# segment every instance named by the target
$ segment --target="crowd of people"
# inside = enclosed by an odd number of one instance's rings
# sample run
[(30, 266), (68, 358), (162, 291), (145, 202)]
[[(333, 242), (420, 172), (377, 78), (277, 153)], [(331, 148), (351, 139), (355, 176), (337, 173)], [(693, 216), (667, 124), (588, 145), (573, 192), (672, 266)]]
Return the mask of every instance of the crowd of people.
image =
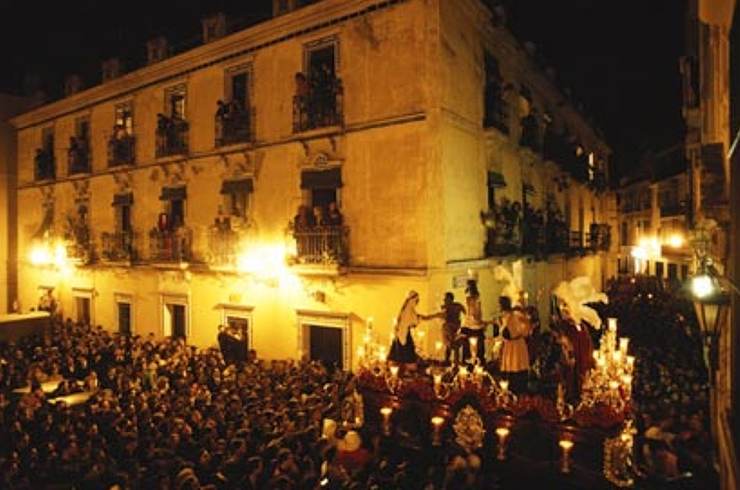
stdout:
[[(0, 489), (48, 489), (184, 490), (202, 488), (213, 490), (247, 489), (316, 490), (325, 488), (435, 490), (503, 488), (499, 479), (477, 455), (448, 451), (443, 455), (410, 453), (391, 438), (371, 433), (346, 413), (348, 400), (356, 400), (355, 377), (351, 371), (327, 369), (318, 362), (260, 361), (254, 352), (241, 363), (226, 362), (218, 346), (200, 350), (177, 338), (156, 339), (152, 336), (126, 336), (69, 320), (55, 322), (52, 337), (28, 339), (0, 344)], [(610, 304), (601, 306), (601, 315), (620, 318), (620, 335), (629, 336), (636, 359), (634, 393), (638, 432), (636, 454), (640, 465), (654, 477), (666, 480), (693, 474), (693, 488), (713, 489), (713, 455), (708, 428), (706, 379), (696, 327), (689, 321), (690, 311), (668, 291), (642, 291), (639, 283), (615, 283), (609, 292)], [(78, 391), (90, 396), (78, 405), (65, 396)], [(555, 336), (548, 328), (534, 334), (534, 338)], [(53, 391), (43, 389), (55, 384)]]

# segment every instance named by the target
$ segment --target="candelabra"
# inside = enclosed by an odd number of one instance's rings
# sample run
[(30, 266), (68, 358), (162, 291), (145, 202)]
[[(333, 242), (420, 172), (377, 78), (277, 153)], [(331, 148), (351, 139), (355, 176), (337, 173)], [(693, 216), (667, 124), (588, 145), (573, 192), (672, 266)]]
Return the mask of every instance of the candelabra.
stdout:
[(504, 408), (514, 405), (516, 403), (517, 399), (516, 395), (509, 389), (509, 380), (500, 380), (498, 385), (498, 389), (495, 394), (495, 397), (497, 405)]
[(589, 407), (598, 404), (605, 404), (617, 411), (622, 411), (631, 399), (634, 364), (635, 357), (628, 355), (629, 338), (623, 337), (617, 343), (617, 319), (609, 318), (607, 328), (603, 335), (599, 349), (593, 352), (595, 366), (588, 373), (583, 385), (581, 400), (581, 406)]
[(400, 369), (398, 365), (392, 364), (394, 365), (390, 365), (385, 375), (385, 381), (387, 387), (391, 393), (395, 394), (397, 390), (401, 387), (402, 381), (399, 375), (399, 369)]
[(625, 488), (634, 486), (634, 434), (637, 432), (633, 426), (632, 420), (628, 420), (625, 424), (620, 434), (613, 438), (607, 438), (604, 442), (604, 474), (607, 480), (619, 488)]

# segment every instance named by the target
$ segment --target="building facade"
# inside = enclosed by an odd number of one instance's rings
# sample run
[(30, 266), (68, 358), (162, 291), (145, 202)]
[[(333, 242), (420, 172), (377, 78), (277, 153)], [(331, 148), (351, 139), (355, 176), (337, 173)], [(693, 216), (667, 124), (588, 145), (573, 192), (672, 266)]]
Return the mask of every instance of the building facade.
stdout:
[[(223, 15), (203, 19), (203, 45), (172, 56), (165, 38), (147, 43), (148, 65), (124, 74), (115, 59), (103, 63), (103, 84), (84, 90), (71, 78), (66, 97), (13, 118), (17, 132), (18, 290), (22, 305), (30, 306), (50, 291), (62, 316), (131, 335), (182, 336), (199, 347), (215, 346), (219, 324), (240, 327), (248, 345), (265, 358), (311, 357), (353, 367), (365, 334), (389, 340), (398, 310), (410, 289), (421, 293), (420, 312), (438, 311), (446, 290), (462, 299), (467, 279), (476, 279), (483, 296), (484, 318), (493, 314), (507, 282), (494, 272), (499, 265), (507, 269), (544, 315), (549, 315), (550, 293), (562, 280), (588, 275), (598, 289), (616, 270), (611, 237), (618, 211), (607, 188), (609, 148), (534, 57), (532, 48), (517, 41), (506, 28), (504, 11), (475, 0), (325, 0), (301, 5), (275, 1), (273, 18), (237, 32), (228, 32)], [(432, 355), (442, 327), (430, 321), (417, 329), (417, 345), (423, 354)], [(327, 209), (337, 206), (342, 220), (332, 220)]]

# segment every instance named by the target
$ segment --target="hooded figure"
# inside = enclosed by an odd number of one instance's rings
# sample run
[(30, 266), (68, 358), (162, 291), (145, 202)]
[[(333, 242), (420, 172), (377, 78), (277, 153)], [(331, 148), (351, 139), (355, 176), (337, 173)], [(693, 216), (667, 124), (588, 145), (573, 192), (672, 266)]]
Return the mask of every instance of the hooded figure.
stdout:
[(420, 320), (427, 320), (435, 315), (420, 315), (416, 310), (419, 300), (419, 296), (418, 292), (411, 290), (407, 296), (396, 319), (394, 330), (395, 335), (388, 356), (388, 360), (399, 363), (410, 364), (417, 362), (417, 356), (412, 331), (418, 324)]

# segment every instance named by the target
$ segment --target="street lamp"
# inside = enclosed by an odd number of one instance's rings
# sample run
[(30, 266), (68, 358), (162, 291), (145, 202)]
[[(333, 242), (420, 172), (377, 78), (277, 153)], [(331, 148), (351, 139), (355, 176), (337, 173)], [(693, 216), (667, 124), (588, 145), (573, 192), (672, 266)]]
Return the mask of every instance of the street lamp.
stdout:
[(688, 289), (694, 305), (702, 336), (704, 349), (705, 362), (709, 371), (710, 384), (714, 386), (714, 375), (718, 367), (719, 347), (719, 341), (722, 327), (726, 322), (729, 309), (730, 297), (722, 283), (723, 278), (713, 265), (711, 259), (704, 257), (700, 261), (696, 273), (688, 279)]

